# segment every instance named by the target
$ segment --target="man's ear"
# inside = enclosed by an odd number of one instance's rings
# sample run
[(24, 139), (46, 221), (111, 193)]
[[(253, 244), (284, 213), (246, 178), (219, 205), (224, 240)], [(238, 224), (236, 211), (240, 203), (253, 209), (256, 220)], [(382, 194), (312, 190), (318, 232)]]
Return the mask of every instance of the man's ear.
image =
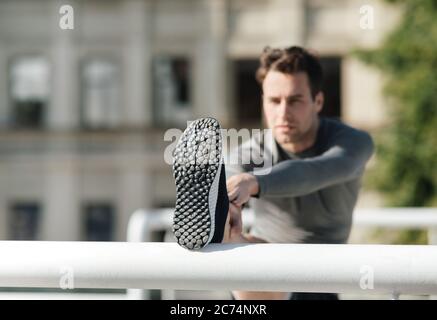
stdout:
[(317, 113), (318, 113), (322, 110), (324, 103), (324, 95), (322, 91), (320, 91), (316, 94), (315, 99), (315, 105)]

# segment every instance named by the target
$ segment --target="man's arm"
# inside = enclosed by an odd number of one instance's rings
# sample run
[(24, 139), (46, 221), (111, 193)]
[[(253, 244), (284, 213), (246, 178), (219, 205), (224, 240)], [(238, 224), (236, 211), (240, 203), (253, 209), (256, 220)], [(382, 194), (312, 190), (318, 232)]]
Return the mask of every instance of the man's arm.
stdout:
[(342, 134), (340, 133), (335, 142), (328, 150), (321, 155), (313, 158), (298, 160), (287, 160), (279, 163), (271, 168), (271, 172), (265, 175), (255, 175), (259, 186), (259, 195), (279, 197), (288, 196), (299, 196), (311, 193), (323, 188), (336, 184), (351, 180), (360, 176), (364, 169), (365, 165), (371, 156), (374, 148), (372, 138), (366, 133), (358, 130), (354, 130), (351, 135)]
[(365, 165), (373, 153), (374, 146), (370, 135), (362, 131), (354, 130), (339, 132), (330, 148), (320, 156), (299, 160), (286, 160), (279, 163), (268, 169), (271, 172), (266, 172), (258, 171), (256, 175), (247, 173), (231, 177), (228, 181), (228, 192), (231, 199), (240, 205), (248, 201), (249, 197), (253, 195), (275, 197), (293, 197), (308, 194), (329, 186), (351, 180), (360, 176), (364, 169)]

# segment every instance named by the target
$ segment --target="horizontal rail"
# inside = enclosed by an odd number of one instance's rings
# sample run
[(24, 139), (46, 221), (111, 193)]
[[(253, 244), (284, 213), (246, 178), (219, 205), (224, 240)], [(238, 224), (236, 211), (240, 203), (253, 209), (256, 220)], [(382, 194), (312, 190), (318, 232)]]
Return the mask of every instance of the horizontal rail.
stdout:
[[(373, 209), (356, 209), (353, 218), (353, 227), (377, 227), (400, 228), (437, 229), (437, 208), (375, 208)], [(164, 209), (141, 209), (134, 212), (129, 222), (128, 229), (128, 241), (151, 241), (151, 231), (169, 230), (172, 223), (173, 208), (166, 208)], [(251, 226), (254, 219), (254, 212), (248, 208), (243, 211), (243, 226)]]
[[(437, 294), (437, 246), (348, 245), (280, 244), (213, 244), (199, 251), (188, 251), (173, 243), (86, 242), (0, 241), (0, 287), (33, 287), (60, 288), (67, 275), (75, 288), (113, 288), (170, 289), (203, 290), (230, 290), (235, 289), (265, 291), (362, 293), (388, 293)], [(363, 276), (373, 284), (363, 289)]]
[(437, 227), (437, 208), (427, 207), (421, 207), (419, 208), (386, 208), (364, 209), (356, 209), (354, 216), (354, 225), (359, 227), (364, 226), (398, 228), (425, 229)]

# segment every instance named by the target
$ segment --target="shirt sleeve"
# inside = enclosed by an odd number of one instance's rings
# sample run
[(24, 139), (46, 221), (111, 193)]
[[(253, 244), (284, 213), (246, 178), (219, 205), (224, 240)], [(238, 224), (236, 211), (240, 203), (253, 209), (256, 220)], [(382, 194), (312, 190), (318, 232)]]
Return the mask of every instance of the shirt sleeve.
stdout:
[(283, 161), (269, 168), (269, 171), (259, 172), (255, 172), (255, 176), (259, 184), (259, 196), (280, 197), (291, 197), (305, 195), (326, 187), (351, 180), (361, 176), (367, 162), (373, 153), (374, 145), (371, 136), (363, 131), (352, 129), (354, 130), (343, 130), (337, 133), (333, 138), (329, 148), (319, 156), (311, 158), (294, 160), (294, 159)]

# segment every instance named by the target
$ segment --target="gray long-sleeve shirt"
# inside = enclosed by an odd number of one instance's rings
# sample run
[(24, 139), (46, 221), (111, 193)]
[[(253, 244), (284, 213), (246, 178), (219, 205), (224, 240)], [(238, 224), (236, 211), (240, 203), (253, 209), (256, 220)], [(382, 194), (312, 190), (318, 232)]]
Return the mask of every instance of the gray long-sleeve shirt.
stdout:
[[(227, 176), (240, 172), (254, 172), (260, 187), (260, 192), (257, 198), (252, 198), (249, 202), (255, 213), (255, 221), (250, 233), (269, 242), (290, 243), (296, 242), (311, 243), (343, 243), (347, 242), (352, 222), (352, 213), (357, 200), (361, 178), (366, 164), (373, 152), (373, 143), (371, 138), (366, 132), (352, 128), (336, 120), (321, 118), (315, 144), (302, 152), (294, 154), (284, 150), (275, 142), (269, 145), (256, 136), (233, 152), (238, 152), (239, 165), (232, 164), (227, 166)], [(271, 166), (266, 168), (265, 161), (260, 163), (259, 159), (250, 158), (249, 163), (241, 163), (243, 154), (271, 156)], [(265, 169), (257, 171), (262, 165)]]

